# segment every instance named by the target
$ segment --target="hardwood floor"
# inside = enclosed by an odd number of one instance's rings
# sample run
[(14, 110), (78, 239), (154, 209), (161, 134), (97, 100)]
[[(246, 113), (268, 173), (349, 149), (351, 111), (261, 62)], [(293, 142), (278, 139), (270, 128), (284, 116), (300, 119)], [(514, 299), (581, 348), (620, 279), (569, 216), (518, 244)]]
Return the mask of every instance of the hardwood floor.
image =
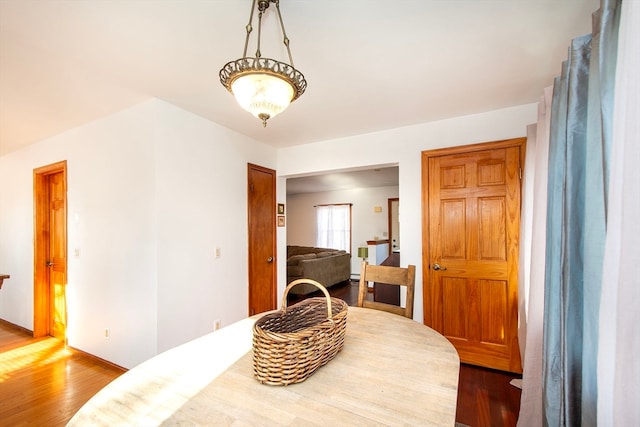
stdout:
[[(64, 426), (77, 410), (99, 390), (126, 370), (79, 351), (64, 347), (61, 342), (51, 337), (35, 339), (26, 331), (0, 320), (0, 426)], [(508, 383), (517, 375), (462, 364), (460, 373), (456, 421), (472, 427), (512, 427), (516, 425), (520, 404), (520, 390)], [(357, 282), (335, 285), (330, 290), (331, 295), (342, 299), (352, 306), (357, 300)]]
[(520, 402), (521, 390), (509, 383), (515, 378), (521, 378), (521, 375), (498, 371), (465, 364), (461, 364), (458, 393), (456, 421), (474, 427), (482, 427), (486, 426), (497, 427), (512, 427), (516, 425), (520, 408)]
[(0, 320), (0, 426), (64, 426), (78, 409), (98, 391), (125, 371), (125, 370), (82, 352), (65, 347), (61, 341), (51, 337), (40, 338), (36, 339), (27, 331)]

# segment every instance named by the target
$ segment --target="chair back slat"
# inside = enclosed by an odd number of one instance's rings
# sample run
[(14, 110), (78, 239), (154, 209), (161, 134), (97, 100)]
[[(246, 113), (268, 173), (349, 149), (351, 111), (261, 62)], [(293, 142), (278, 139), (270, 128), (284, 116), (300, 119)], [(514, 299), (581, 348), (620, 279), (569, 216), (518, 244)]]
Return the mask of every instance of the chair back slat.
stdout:
[[(413, 318), (413, 311), (415, 288), (415, 266), (410, 264), (407, 268), (387, 266), (373, 265), (369, 265), (367, 261), (363, 261), (361, 269), (360, 281), (358, 297), (358, 306), (376, 309), (402, 315), (409, 318)], [(369, 301), (366, 298), (369, 282), (373, 282), (381, 284), (402, 286), (406, 288), (406, 302), (404, 308), (391, 304), (381, 302)]]

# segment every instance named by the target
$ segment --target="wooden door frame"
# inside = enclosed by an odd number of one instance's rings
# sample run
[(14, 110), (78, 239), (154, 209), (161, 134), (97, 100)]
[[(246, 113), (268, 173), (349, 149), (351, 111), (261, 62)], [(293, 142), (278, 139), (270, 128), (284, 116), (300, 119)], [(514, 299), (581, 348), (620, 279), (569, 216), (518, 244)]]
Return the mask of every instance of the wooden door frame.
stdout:
[[(52, 319), (51, 306), (51, 290), (49, 284), (49, 269), (46, 264), (49, 253), (49, 236), (48, 231), (50, 206), (49, 201), (48, 176), (52, 174), (62, 172), (65, 186), (64, 202), (65, 206), (65, 217), (67, 213), (67, 197), (66, 193), (67, 185), (67, 161), (63, 160), (52, 164), (37, 168), (33, 170), (34, 218), (34, 308), (33, 337), (39, 337), (51, 335), (51, 323)], [(64, 249), (67, 253), (67, 231), (65, 227), (64, 240)]]
[[(423, 311), (423, 323), (428, 326), (433, 325), (432, 312), (431, 290), (430, 287), (432, 271), (430, 265), (430, 257), (429, 215), (424, 213), (428, 211), (429, 201), (430, 197), (428, 193), (429, 185), (429, 171), (428, 167), (430, 158), (458, 154), (512, 147), (516, 146), (520, 148), (520, 163), (521, 167), (520, 176), (523, 174), (526, 146), (526, 137), (511, 139), (460, 146), (450, 147), (441, 149), (422, 151), (422, 189), (421, 193), (422, 197), (422, 275)], [(515, 261), (517, 267), (519, 259), (517, 253)], [(524, 197), (521, 196), (520, 201), (521, 205)], [(522, 180), (520, 185), (522, 193)], [(516, 269), (516, 281), (517, 279), (517, 268)]]

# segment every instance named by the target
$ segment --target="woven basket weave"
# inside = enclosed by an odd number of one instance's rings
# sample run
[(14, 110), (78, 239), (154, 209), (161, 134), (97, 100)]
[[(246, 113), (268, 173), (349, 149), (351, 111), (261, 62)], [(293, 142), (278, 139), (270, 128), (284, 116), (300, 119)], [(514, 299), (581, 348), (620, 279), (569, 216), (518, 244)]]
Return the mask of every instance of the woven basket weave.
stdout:
[[(300, 279), (290, 283), (284, 293), (281, 310), (264, 315), (255, 324), (253, 330), (253, 363), (254, 377), (261, 383), (271, 385), (284, 385), (302, 382), (322, 366), (330, 361), (343, 347), (346, 328), (347, 306), (345, 301), (331, 297), (325, 288), (319, 283), (310, 279)], [(290, 289), (300, 283), (309, 283), (316, 286), (324, 293), (325, 297), (309, 298), (287, 308), (287, 295)]]

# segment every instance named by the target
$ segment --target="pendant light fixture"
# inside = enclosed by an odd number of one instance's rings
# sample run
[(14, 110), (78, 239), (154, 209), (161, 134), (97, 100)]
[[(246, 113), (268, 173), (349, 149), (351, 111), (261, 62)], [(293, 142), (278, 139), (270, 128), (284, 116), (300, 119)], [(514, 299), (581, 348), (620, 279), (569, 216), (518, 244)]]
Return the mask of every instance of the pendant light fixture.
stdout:
[[(240, 106), (262, 121), (265, 128), (268, 120), (287, 108), (289, 104), (302, 95), (307, 87), (307, 83), (302, 73), (294, 68), (292, 57), (279, 6), (280, 0), (253, 0), (249, 21), (246, 27), (246, 36), (243, 54), (242, 58), (229, 62), (221, 69), (219, 74), (221, 83), (234, 95)], [(274, 3), (282, 32), (283, 42), (286, 47), (290, 64), (261, 56), (260, 45), (263, 13), (269, 8), (270, 3)], [(247, 57), (247, 50), (251, 33), (253, 29), (252, 23), (257, 4), (258, 12), (258, 24), (257, 49), (254, 57)]]

